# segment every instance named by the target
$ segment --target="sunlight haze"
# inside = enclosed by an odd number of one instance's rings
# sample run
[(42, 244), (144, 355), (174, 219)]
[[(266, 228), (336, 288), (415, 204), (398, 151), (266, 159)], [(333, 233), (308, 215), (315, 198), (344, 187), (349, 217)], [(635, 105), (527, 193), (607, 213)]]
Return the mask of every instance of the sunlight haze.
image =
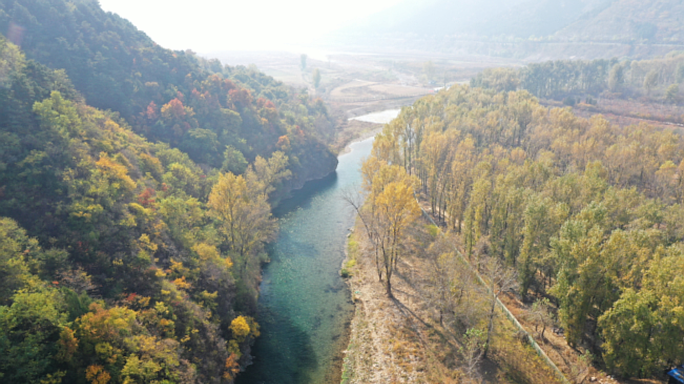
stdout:
[(132, 22), (139, 29), (148, 34), (151, 38), (164, 47), (179, 50), (191, 49), (200, 53), (225, 50), (259, 50), (282, 49), (286, 46), (300, 46), (308, 43), (317, 36), (343, 26), (359, 18), (379, 11), (399, 2), (401, 0), (351, 0), (343, 2), (323, 2), (311, 0), (300, 0), (288, 1), (268, 0), (256, 2), (238, 1), (219, 2), (207, 0), (198, 0), (193, 2), (152, 0), (141, 1), (131, 0), (99, 0), (103, 10), (116, 13)]

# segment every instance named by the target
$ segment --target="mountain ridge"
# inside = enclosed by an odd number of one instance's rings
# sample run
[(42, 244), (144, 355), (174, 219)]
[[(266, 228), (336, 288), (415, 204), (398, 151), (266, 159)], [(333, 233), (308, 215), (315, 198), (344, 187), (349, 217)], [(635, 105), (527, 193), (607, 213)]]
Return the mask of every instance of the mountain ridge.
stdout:
[[(586, 59), (618, 57), (646, 58), (663, 55), (673, 48), (664, 48), (660, 45), (684, 49), (684, 31), (679, 20), (684, 20), (684, 5), (676, 0), (661, 0), (645, 3), (632, 0), (521, 0), (510, 2), (499, 0), (488, 0), (483, 2), (435, 0), (421, 3), (405, 1), (385, 11), (372, 15), (349, 27), (338, 30), (321, 40), (322, 44), (350, 46), (359, 49), (433, 52), (454, 55), (470, 54), (514, 58), (530, 61), (579, 57)], [(607, 48), (597, 49), (591, 44), (610, 44)], [(549, 49), (549, 44), (561, 45)]]

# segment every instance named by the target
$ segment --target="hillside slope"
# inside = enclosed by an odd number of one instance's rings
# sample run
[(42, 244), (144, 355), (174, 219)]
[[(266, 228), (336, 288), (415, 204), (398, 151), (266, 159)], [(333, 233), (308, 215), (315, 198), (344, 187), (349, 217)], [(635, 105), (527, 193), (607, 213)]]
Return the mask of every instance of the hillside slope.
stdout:
[(549, 35), (577, 20), (580, 16), (595, 9), (607, 0), (564, 0), (560, 1), (542, 0), (516, 0), (512, 1), (494, 0), (475, 1), (471, 0), (452, 1), (440, 0), (432, 0), (424, 2), (406, 1), (383, 12), (370, 16), (357, 25), (359, 34), (378, 34), (393, 33), (407, 35), (442, 37), (458, 34), (468, 35), (491, 36), (505, 35), (523, 38)]
[(328, 36), (327, 44), (342, 45), (358, 49), (378, 49), (386, 51), (417, 51), (438, 53), (444, 55), (482, 55), (517, 58), (531, 61), (579, 57), (587, 59), (629, 56), (644, 58), (662, 55), (673, 49), (684, 49), (684, 38), (680, 21), (684, 13), (684, 5), (676, 0), (662, 0), (646, 2), (631, 0), (520, 0), (510, 1), (494, 0), (476, 1), (466, 0), (456, 1), (436, 0), (421, 2), (408, 0)]
[(681, 1), (669, 0), (644, 1), (632, 0), (618, 0), (612, 2), (608, 7), (585, 14), (569, 25), (557, 31), (554, 37), (561, 39), (568, 39), (584, 41), (644, 41), (656, 43), (684, 43), (684, 26), (682, 22), (684, 18), (684, 5)]
[(250, 347), (260, 331), (255, 318), (261, 264), (266, 260), (265, 246), (278, 231), (270, 209), (289, 189), (333, 171), (338, 161), (327, 145), (334, 123), (324, 104), (253, 69), (228, 67), (196, 57), (192, 52), (175, 52), (161, 48), (121, 17), (101, 11), (96, 0), (0, 1), (0, 31), (7, 31), (7, 39), (0, 34), (0, 383), (232, 383), (237, 373), (251, 362)]
[(229, 146), (250, 162), (258, 155), (266, 157), (276, 150), (284, 151), (290, 158), (290, 167), (294, 174), (292, 186), (301, 185), (305, 180), (324, 176), (335, 169), (336, 160), (324, 143), (331, 134), (334, 123), (321, 102), (314, 102), (272, 78), (243, 67), (223, 67), (218, 60), (206, 61), (187, 51), (172, 51), (159, 46), (129, 22), (115, 14), (103, 12), (97, 1), (89, 0), (64, 1), (21, 0), (17, 1), (0, 1), (0, 31), (8, 31), (9, 40), (21, 46), (27, 57), (54, 69), (64, 69), (78, 91), (83, 94), (88, 104), (100, 109), (116, 111), (130, 124), (133, 130), (151, 140), (165, 142), (188, 153), (195, 162), (220, 169), (227, 157), (225, 150)]

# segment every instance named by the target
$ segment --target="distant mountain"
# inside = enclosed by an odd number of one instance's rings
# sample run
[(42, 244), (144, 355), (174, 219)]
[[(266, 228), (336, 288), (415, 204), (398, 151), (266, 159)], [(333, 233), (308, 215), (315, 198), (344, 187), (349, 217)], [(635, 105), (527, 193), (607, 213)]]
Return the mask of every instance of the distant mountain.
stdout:
[(496, 36), (503, 35), (525, 38), (532, 36), (545, 36), (553, 33), (577, 20), (580, 16), (595, 9), (610, 0), (463, 0), (459, 1), (435, 0), (420, 2), (408, 0), (386, 11), (368, 17), (351, 28), (357, 34), (396, 34), (437, 37), (441, 36), (462, 35)]
[(658, 0), (654, 1), (632, 0), (618, 0), (584, 14), (575, 21), (561, 29), (555, 34), (556, 38), (589, 41), (644, 41), (662, 43), (684, 43), (684, 2), (677, 0)]
[[(431, 51), (445, 53), (465, 53), (544, 59), (544, 53), (556, 58), (576, 56), (590, 58), (605, 56), (650, 56), (666, 53), (669, 48), (654, 48), (653, 44), (684, 45), (684, 3), (678, 0), (641, 1), (635, 0), (442, 0), (417, 1), (407, 0), (385, 11), (369, 16), (361, 21), (328, 36), (327, 43), (360, 47), (383, 47), (390, 49)], [(609, 43), (610, 47), (586, 47), (587, 43)]]

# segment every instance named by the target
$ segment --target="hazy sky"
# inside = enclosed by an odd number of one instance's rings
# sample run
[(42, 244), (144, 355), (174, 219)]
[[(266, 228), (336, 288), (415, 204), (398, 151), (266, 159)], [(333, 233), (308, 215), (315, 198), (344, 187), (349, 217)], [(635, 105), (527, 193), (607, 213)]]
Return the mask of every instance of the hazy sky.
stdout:
[(340, 27), (356, 19), (379, 11), (399, 2), (401, 0), (338, 0), (332, 1), (310, 0), (231, 0), (224, 1), (211, 0), (99, 0), (103, 10), (114, 12), (127, 19), (164, 47), (179, 50), (189, 49), (201, 53), (231, 49), (244, 50), (274, 49), (286, 45), (305, 46), (313, 37)]

